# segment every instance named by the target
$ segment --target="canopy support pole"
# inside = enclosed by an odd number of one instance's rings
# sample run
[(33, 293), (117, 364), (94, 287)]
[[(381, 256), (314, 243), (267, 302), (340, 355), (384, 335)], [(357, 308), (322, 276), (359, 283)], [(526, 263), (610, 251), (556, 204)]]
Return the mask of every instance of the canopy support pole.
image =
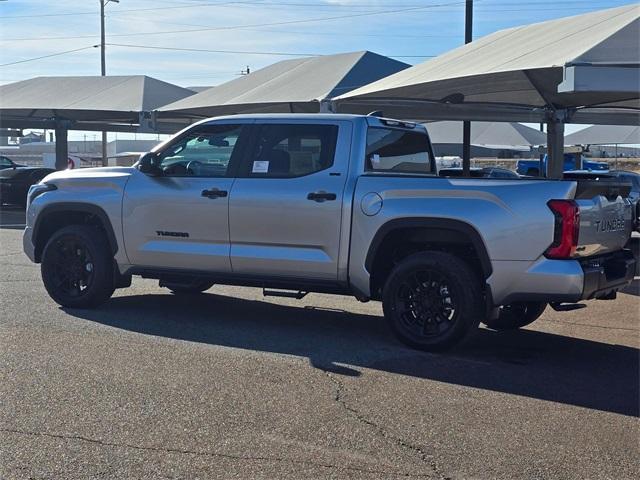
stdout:
[(463, 143), (462, 162), (463, 176), (466, 177), (470, 176), (471, 156), (471, 122), (467, 121), (463, 121)]
[(56, 156), (55, 165), (56, 170), (65, 170), (68, 166), (68, 130), (67, 125), (61, 122), (56, 122), (55, 127), (55, 152)]
[(564, 132), (565, 128), (564, 119), (559, 117), (558, 112), (551, 112), (547, 120), (547, 149), (548, 151), (546, 167), (546, 177), (553, 179), (562, 179), (564, 170)]
[(335, 107), (333, 103), (330, 99), (322, 99), (321, 101), (320, 99), (319, 109), (319, 113), (335, 113)]
[[(463, 141), (462, 164), (462, 173), (463, 177), (470, 177), (471, 155), (471, 121), (463, 121)], [(473, 0), (466, 0), (465, 5), (465, 44), (472, 43), (473, 12)]]

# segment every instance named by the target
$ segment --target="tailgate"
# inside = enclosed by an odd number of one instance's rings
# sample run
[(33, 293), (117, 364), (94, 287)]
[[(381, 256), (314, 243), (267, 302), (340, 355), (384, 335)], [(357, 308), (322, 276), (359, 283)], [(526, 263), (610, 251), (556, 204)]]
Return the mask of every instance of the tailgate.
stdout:
[(576, 199), (580, 213), (580, 220), (578, 242), (575, 255), (580, 257), (589, 256), (615, 251), (623, 249), (629, 240), (633, 227), (633, 208), (628, 200), (620, 196), (613, 198), (601, 194), (588, 199)]

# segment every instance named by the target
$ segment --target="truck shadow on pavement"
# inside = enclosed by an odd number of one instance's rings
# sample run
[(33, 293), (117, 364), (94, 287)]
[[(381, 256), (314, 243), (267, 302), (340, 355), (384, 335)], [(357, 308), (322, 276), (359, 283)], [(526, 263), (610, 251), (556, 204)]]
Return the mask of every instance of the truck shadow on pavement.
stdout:
[(138, 333), (207, 344), (306, 357), (313, 367), (338, 374), (360, 376), (360, 367), (539, 399), (632, 416), (639, 416), (639, 349), (524, 329), (513, 332), (498, 332), (482, 329), (462, 346), (443, 354), (431, 354), (414, 351), (398, 343), (388, 330), (382, 317), (306, 307), (286, 306), (208, 293), (194, 296), (152, 295), (114, 297), (98, 310), (64, 309), (71, 315), (113, 327)]

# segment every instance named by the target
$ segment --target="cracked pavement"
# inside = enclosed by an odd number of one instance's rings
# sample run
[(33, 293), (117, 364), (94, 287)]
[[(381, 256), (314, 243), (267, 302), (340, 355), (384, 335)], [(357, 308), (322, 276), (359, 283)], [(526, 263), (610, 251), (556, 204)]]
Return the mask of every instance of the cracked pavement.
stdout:
[(39, 268), (23, 256), (19, 229), (0, 229), (0, 479), (55, 478), (202, 478), (432, 478), (436, 479), (497, 478), (637, 478), (640, 473), (640, 426), (638, 420), (639, 282), (613, 302), (591, 302), (588, 309), (564, 313), (549, 311), (527, 330), (500, 334), (483, 329), (463, 347), (442, 355), (414, 352), (392, 339), (381, 318), (380, 305), (327, 295), (310, 295), (303, 300), (262, 298), (260, 290), (218, 286), (197, 297), (177, 297), (158, 287), (157, 282), (135, 278), (131, 289), (118, 290), (111, 301), (97, 310), (64, 310), (49, 299), (40, 281)]

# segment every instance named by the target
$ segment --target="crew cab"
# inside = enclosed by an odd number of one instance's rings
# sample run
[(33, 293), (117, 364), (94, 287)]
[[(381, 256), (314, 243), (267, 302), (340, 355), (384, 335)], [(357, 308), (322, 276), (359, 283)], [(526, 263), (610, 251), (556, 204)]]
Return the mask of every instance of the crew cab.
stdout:
[(611, 179), (571, 179), (564, 181), (539, 179), (438, 177), (428, 133), (423, 125), (371, 116), (327, 114), (233, 115), (205, 120), (187, 128), (142, 157), (133, 167), (114, 167), (60, 171), (49, 176), (29, 190), (24, 249), (30, 259), (41, 264), (42, 280), (51, 297), (66, 308), (94, 308), (108, 300), (116, 288), (129, 286), (133, 275), (156, 279), (175, 294), (198, 294), (218, 284), (262, 287), (265, 294), (300, 298), (310, 291), (354, 296), (361, 301), (381, 300), (385, 316), (396, 335), (407, 344), (426, 351), (448, 348), (465, 338), (482, 322), (495, 329), (519, 328), (537, 319), (548, 304), (559, 310), (577, 308), (584, 299), (611, 299), (634, 278), (635, 259), (625, 247), (632, 228), (632, 211), (627, 197), (629, 186)]

